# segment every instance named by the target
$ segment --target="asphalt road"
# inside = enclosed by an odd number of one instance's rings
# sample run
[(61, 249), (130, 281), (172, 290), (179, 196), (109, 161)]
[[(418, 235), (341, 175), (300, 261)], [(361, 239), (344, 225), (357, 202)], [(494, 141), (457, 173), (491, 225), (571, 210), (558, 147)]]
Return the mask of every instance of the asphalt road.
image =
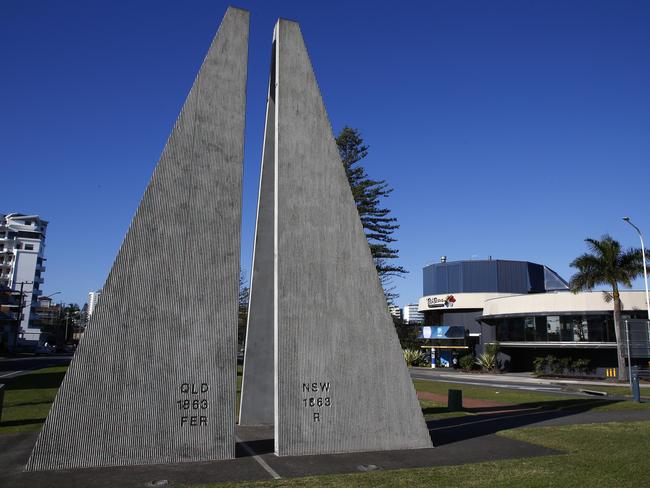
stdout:
[(556, 394), (574, 397), (592, 397), (594, 396), (576, 391), (569, 391), (560, 385), (553, 385), (549, 380), (548, 384), (538, 384), (523, 380), (519, 381), (511, 375), (508, 376), (507, 381), (502, 381), (491, 379), (479, 379), (474, 375), (467, 377), (461, 374), (456, 375), (450, 374), (448, 370), (444, 372), (444, 377), (439, 373), (433, 369), (430, 371), (421, 369), (411, 370), (411, 376), (413, 379), (433, 381), (448, 383), (487, 387), (501, 389), (506, 389), (530, 391), (540, 393)]
[(43, 368), (66, 365), (70, 363), (72, 356), (71, 354), (60, 355), (38, 356), (28, 357), (6, 358), (0, 358), (0, 382), (5, 378), (15, 377), (30, 371)]

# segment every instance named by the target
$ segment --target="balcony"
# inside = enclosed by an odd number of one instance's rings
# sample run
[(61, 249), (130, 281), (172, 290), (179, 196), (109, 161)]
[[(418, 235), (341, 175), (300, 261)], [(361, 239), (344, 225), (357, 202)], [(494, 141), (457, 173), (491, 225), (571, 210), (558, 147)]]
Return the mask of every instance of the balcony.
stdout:
[(44, 278), (42, 277), (34, 277), (33, 281), (35, 285), (36, 284), (40, 284), (44, 283)]

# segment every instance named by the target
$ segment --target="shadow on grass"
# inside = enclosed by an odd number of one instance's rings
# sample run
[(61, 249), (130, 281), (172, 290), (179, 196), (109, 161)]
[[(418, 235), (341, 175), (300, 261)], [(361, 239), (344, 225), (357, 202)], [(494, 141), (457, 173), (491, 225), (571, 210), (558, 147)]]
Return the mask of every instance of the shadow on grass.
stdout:
[(45, 389), (43, 388), (58, 388), (60, 385), (65, 375), (65, 372), (52, 372), (48, 373), (32, 373), (3, 380), (3, 382), (7, 391), (12, 390)]
[(31, 406), (46, 405), (51, 405), (53, 402), (53, 400), (44, 400), (46, 401), (31, 402), (27, 402), (13, 403), (9, 404), (5, 403), (4, 408), (18, 408)]
[(9, 427), (26, 425), (37, 424), (41, 424), (45, 422), (45, 418), (31, 418), (29, 419), (24, 419), (4, 421), (0, 422), (0, 427)]
[[(497, 406), (463, 409), (467, 412), (479, 414), (428, 421), (427, 425), (430, 431), (434, 445), (438, 446), (495, 433), (504, 430), (522, 427), (535, 423), (585, 412), (597, 407), (618, 403), (621, 400), (577, 399), (522, 403), (515, 405)], [(423, 408), (425, 414), (445, 413), (449, 411), (444, 407)]]
[(422, 408), (422, 413), (425, 415), (433, 415), (438, 414), (449, 413), (450, 411), (446, 408), (448, 407), (444, 407), (440, 406), (442, 407), (428, 407)]

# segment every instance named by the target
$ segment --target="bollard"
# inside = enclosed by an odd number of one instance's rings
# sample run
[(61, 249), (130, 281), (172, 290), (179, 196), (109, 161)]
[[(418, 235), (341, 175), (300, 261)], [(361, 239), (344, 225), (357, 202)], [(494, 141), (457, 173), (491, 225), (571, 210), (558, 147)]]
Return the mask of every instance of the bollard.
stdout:
[(463, 410), (462, 399), (462, 390), (450, 389), (448, 392), (448, 411), (459, 411)]
[(0, 384), (0, 423), (2, 419), (3, 404), (4, 396), (5, 385), (4, 384)]
[(638, 367), (632, 366), (630, 374), (631, 374), (632, 392), (632, 398), (634, 402), (640, 403), (641, 399), (640, 392), (639, 376)]

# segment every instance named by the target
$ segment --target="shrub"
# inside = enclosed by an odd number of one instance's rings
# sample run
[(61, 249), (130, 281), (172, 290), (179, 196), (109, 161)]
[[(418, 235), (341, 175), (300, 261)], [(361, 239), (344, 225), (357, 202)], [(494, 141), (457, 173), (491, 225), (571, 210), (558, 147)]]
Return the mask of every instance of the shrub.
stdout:
[(424, 358), (424, 356), (422, 352), (416, 349), (404, 349), (403, 352), (404, 358), (408, 366), (415, 366), (419, 365)]
[(552, 374), (561, 374), (562, 372), (562, 366), (559, 361), (558, 358), (552, 355), (547, 355), (545, 359), (546, 360), (546, 364), (548, 368)]
[(493, 343), (489, 343), (485, 345), (485, 353), (491, 355), (492, 355), (496, 358), (497, 357), (499, 352), (500, 352), (500, 344), (497, 342)]
[(533, 361), (533, 366), (535, 374), (540, 375), (544, 374), (546, 369), (547, 364), (546, 359), (545, 357), (536, 357)]
[(497, 360), (496, 355), (486, 352), (476, 357), (475, 364), (476, 364), (486, 371), (494, 371), (497, 366)]
[(475, 359), (474, 358), (471, 354), (469, 354), (462, 356), (459, 360), (459, 364), (462, 370), (466, 371), (470, 371), (473, 367), (475, 363)]
[(587, 373), (589, 366), (590, 360), (588, 359), (580, 358), (573, 361), (573, 365), (572, 366), (574, 370), (580, 373)]
[(573, 363), (570, 357), (565, 357), (558, 360), (560, 370), (559, 374), (566, 373), (567, 373), (573, 370)]

